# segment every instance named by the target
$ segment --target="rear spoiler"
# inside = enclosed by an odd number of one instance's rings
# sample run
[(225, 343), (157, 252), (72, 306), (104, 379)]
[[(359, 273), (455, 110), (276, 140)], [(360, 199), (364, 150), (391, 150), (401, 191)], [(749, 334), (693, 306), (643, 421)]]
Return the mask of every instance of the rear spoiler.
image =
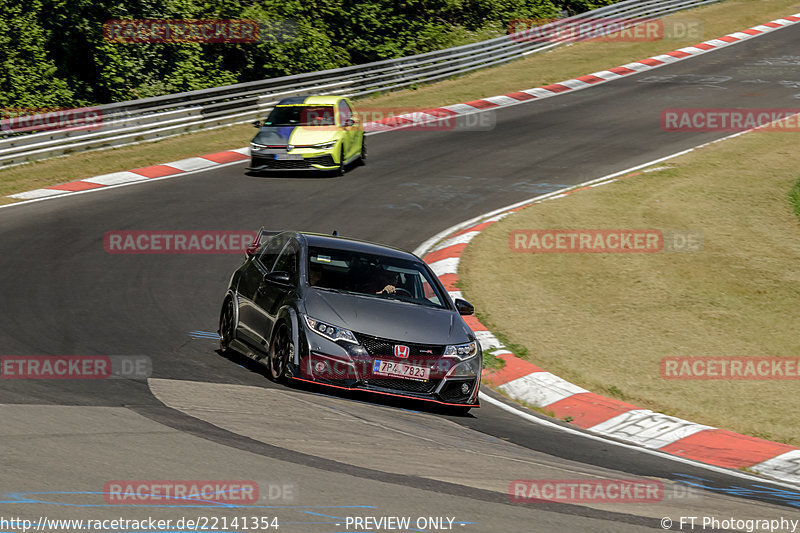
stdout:
[(253, 240), (247, 247), (245, 253), (248, 257), (252, 256), (265, 240), (267, 238), (278, 234), (282, 232), (278, 230), (265, 230), (263, 225), (258, 231)]

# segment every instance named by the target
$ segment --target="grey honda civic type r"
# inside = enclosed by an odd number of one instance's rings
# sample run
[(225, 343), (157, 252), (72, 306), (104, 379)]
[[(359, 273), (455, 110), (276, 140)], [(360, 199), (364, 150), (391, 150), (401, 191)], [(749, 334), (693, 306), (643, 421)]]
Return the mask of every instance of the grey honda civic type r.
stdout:
[(247, 250), (245, 262), (233, 273), (221, 308), (219, 331), (222, 352), (236, 351), (265, 365), (274, 381), (297, 380), (347, 390), (355, 390), (432, 402), (462, 414), (479, 405), (478, 396), (482, 366), (481, 346), (461, 315), (473, 314), (473, 306), (461, 299), (452, 300), (431, 269), (418, 256), (392, 247), (336, 236), (293, 231), (275, 232), (262, 230)]

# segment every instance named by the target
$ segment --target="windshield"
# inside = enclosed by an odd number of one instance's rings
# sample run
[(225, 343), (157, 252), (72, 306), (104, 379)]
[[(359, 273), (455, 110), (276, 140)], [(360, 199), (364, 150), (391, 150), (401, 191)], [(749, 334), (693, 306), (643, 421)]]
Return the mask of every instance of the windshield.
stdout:
[(422, 305), (446, 308), (445, 298), (422, 263), (362, 253), (315, 247), (309, 247), (308, 262), (308, 284), (318, 288), (378, 298), (395, 299)]
[(333, 106), (278, 106), (274, 108), (265, 122), (263, 126), (331, 126), (335, 125), (334, 110)]

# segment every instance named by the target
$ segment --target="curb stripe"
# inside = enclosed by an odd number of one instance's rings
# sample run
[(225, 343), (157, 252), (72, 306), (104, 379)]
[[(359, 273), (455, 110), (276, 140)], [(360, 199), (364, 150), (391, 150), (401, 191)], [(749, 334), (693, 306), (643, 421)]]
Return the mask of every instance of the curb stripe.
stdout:
[(591, 84), (604, 81), (603, 78), (601, 78), (595, 75), (586, 75), (576, 78), (576, 79), (585, 83), (587, 83)]
[(626, 67), (620, 66), (621, 67), (617, 67), (609, 69), (610, 72), (621, 75), (626, 75), (634, 73), (635, 71), (631, 69)]
[(446, 274), (438, 276), (447, 291), (457, 291), (459, 287), (456, 287), (457, 277), (455, 274)]
[(160, 165), (156, 165), (134, 169), (131, 172), (138, 174), (147, 178), (156, 178), (166, 176), (183, 172), (183, 171), (165, 164)]
[(789, 445), (773, 442), (720, 429), (714, 429), (695, 434), (663, 447), (660, 450), (691, 459), (702, 460), (709, 456), (714, 456), (718, 465), (733, 468), (749, 467), (773, 457), (780, 455), (795, 449)]
[[(483, 333), (485, 337), (489, 337), (490, 333), (485, 326), (483, 326), (477, 318), (473, 315), (462, 316), (465, 322), (474, 332), (479, 331)], [(495, 342), (496, 338), (492, 335), (490, 341), (492, 343), (499, 344), (499, 342)], [(489, 349), (489, 346), (486, 347)]]
[(468, 244), (466, 243), (458, 243), (438, 250), (430, 253), (425, 257), (426, 263), (430, 264), (449, 257), (459, 257)]
[(753, 469), (761, 473), (787, 480), (800, 484), (800, 449), (793, 450), (753, 466)]
[(485, 109), (489, 108), (498, 107), (498, 104), (482, 99), (483, 100), (478, 100), (467, 102), (464, 104), (478, 109)]
[(565, 91), (569, 91), (570, 89), (571, 88), (567, 86), (559, 83), (557, 84), (553, 84), (542, 87), (542, 89), (550, 91), (556, 93), (560, 93)]
[(442, 108), (436, 108), (434, 109), (429, 109), (424, 111), (424, 113), (437, 117), (447, 117), (454, 116), (458, 114), (454, 111), (448, 109)]
[(595, 426), (604, 421), (637, 408), (633, 405), (590, 392), (576, 394), (571, 397), (546, 405), (547, 409), (553, 411), (556, 418), (563, 419), (567, 417), (572, 417), (570, 423), (578, 427), (585, 429)]
[(644, 59), (639, 61), (639, 63), (652, 67), (659, 65), (663, 65), (665, 63), (662, 61), (660, 61), (653, 58), (647, 58), (649, 59)]
[(82, 181), (75, 181), (68, 183), (47, 187), (47, 189), (75, 192), (76, 191), (88, 190), (90, 189), (103, 187), (104, 186), (96, 183)]
[(497, 386), (505, 384), (533, 373), (544, 372), (544, 370), (530, 362), (516, 357), (509, 352), (498, 352), (493, 355), (506, 363), (502, 369), (493, 373), (488, 373), (481, 379), (493, 386)]
[(245, 160), (249, 158), (248, 156), (237, 152), (231, 151), (227, 151), (214, 154), (209, 154), (201, 157), (208, 160), (219, 164), (232, 162), (237, 161)]
[(621, 414), (589, 428), (589, 430), (654, 449), (659, 449), (701, 431), (714, 428), (673, 417), (664, 414), (642, 409), (635, 409)]
[(508, 93), (506, 96), (508, 96), (517, 100), (524, 101), (537, 98), (536, 97), (527, 93), (519, 91), (519, 92)]
[(480, 223), (470, 227), (464, 229), (454, 234), (453, 237), (465, 234), (469, 232), (479, 232), (491, 225), (495, 223), (493, 222), (486, 222)]
[(518, 400), (531, 405), (546, 407), (551, 404), (588, 391), (578, 386), (564, 380), (547, 371), (542, 371), (528, 374), (497, 387), (501, 391)]
[(677, 50), (677, 51), (668, 52), (668, 55), (670, 55), (679, 59), (681, 59), (689, 56), (692, 55), (684, 51)]

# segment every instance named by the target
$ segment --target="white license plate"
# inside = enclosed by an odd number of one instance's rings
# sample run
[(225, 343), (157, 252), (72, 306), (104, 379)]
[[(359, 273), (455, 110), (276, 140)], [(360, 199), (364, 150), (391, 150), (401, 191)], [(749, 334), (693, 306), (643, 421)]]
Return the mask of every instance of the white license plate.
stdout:
[(428, 380), (430, 373), (430, 368), (389, 361), (379, 360), (375, 360), (373, 364), (373, 374), (408, 379), (419, 380), (424, 381)]
[(280, 154), (275, 154), (275, 159), (278, 160), (302, 160), (304, 155), (300, 154), (288, 154), (284, 153), (282, 154), (278, 153)]

